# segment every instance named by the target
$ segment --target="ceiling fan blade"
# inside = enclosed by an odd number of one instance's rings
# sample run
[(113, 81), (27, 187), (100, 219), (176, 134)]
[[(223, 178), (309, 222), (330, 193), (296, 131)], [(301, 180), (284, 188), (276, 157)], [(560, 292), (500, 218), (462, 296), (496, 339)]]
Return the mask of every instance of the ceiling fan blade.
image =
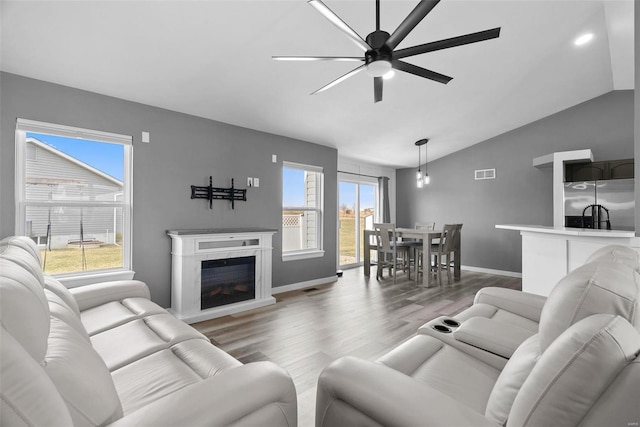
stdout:
[(434, 7), (438, 4), (440, 0), (421, 0), (420, 2), (390, 36), (386, 43), (391, 50), (395, 49), (402, 41)]
[(308, 4), (312, 6), (317, 10), (335, 26), (339, 29), (351, 40), (365, 52), (371, 49), (371, 48), (354, 30), (332, 11), (320, 0), (308, 0)]
[(381, 77), (374, 77), (374, 103), (376, 103), (380, 101), (382, 101), (383, 89), (383, 78)]
[(499, 37), (501, 28), (500, 27), (492, 29), (478, 32), (456, 37), (441, 40), (394, 51), (393, 56), (395, 58), (402, 58), (453, 47), (479, 42)]
[(272, 60), (287, 61), (346, 61), (363, 61), (366, 59), (362, 57), (343, 57), (321, 56), (272, 56)]
[(334, 80), (328, 84), (310, 94), (313, 95), (322, 92), (338, 84), (361, 71), (365, 68), (365, 64), (362, 65), (352, 70), (338, 78)]
[(412, 74), (432, 80), (440, 83), (447, 84), (453, 78), (448, 76), (447, 76), (406, 62), (394, 59), (392, 63), (393, 68)]

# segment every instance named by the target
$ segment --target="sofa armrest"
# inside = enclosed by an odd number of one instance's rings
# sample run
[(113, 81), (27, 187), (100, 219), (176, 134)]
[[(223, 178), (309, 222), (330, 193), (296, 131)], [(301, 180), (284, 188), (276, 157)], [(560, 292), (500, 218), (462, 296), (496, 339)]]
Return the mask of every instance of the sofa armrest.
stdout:
[(68, 289), (76, 300), (81, 311), (110, 302), (135, 297), (150, 299), (150, 293), (147, 285), (143, 282), (136, 280), (122, 280), (118, 281), (104, 282)]
[(331, 364), (321, 373), (318, 384), (316, 408), (316, 427), (325, 426), (337, 427), (358, 424), (393, 426), (488, 426), (497, 427), (498, 424), (486, 418), (482, 414), (429, 386), (419, 382), (406, 375), (381, 364), (351, 357), (342, 357)]
[(536, 322), (540, 322), (540, 316), (546, 297), (538, 295), (515, 290), (511, 289), (495, 287), (487, 287), (479, 290), (476, 295), (474, 300), (474, 304), (481, 303), (485, 303), (532, 320)]
[(297, 426), (297, 398), (294, 384), (287, 372), (271, 362), (256, 362), (230, 369), (192, 385), (188, 386), (136, 410), (126, 415), (108, 426), (114, 427), (133, 426), (226, 426), (230, 425), (239, 426), (263, 425), (268, 426)]

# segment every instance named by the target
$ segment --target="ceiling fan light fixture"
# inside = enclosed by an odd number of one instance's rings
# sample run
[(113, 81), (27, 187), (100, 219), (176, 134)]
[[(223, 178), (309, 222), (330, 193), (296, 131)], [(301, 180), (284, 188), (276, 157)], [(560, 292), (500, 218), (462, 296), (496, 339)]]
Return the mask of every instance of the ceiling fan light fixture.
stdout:
[(575, 39), (574, 44), (576, 46), (581, 46), (586, 44), (593, 40), (595, 34), (591, 33), (585, 33)]
[(369, 75), (373, 77), (383, 77), (388, 73), (393, 71), (391, 62), (384, 60), (378, 60), (370, 62), (366, 66), (366, 70)]
[(394, 77), (395, 73), (395, 70), (391, 69), (391, 70), (387, 72), (387, 73), (382, 76), (384, 78), (382, 79), (388, 80)]

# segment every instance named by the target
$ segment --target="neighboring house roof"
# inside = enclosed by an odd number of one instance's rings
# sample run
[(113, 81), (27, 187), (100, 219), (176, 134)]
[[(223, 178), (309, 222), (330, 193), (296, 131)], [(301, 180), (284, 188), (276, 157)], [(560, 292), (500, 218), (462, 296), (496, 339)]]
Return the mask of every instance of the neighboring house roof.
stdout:
[[(121, 187), (123, 186), (123, 182), (90, 165), (63, 152), (50, 145), (47, 144), (33, 137), (28, 137), (25, 141), (56, 155), (101, 177)], [(74, 182), (77, 180), (65, 180), (65, 183)], [(42, 180), (37, 178), (35, 179)]]

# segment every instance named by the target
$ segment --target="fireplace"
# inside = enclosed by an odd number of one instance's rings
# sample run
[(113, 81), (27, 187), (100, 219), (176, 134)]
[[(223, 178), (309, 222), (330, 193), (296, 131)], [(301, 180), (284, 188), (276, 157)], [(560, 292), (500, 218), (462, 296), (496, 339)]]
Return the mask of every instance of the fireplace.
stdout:
[(171, 230), (167, 232), (172, 240), (172, 270), (171, 311), (176, 317), (189, 323), (196, 322), (256, 308), (275, 303), (275, 298), (271, 297), (272, 237), (276, 230), (254, 229), (216, 229), (212, 230)]
[(255, 299), (255, 256), (229, 258), (214, 260), (206, 260), (201, 262), (201, 310), (244, 301)]

